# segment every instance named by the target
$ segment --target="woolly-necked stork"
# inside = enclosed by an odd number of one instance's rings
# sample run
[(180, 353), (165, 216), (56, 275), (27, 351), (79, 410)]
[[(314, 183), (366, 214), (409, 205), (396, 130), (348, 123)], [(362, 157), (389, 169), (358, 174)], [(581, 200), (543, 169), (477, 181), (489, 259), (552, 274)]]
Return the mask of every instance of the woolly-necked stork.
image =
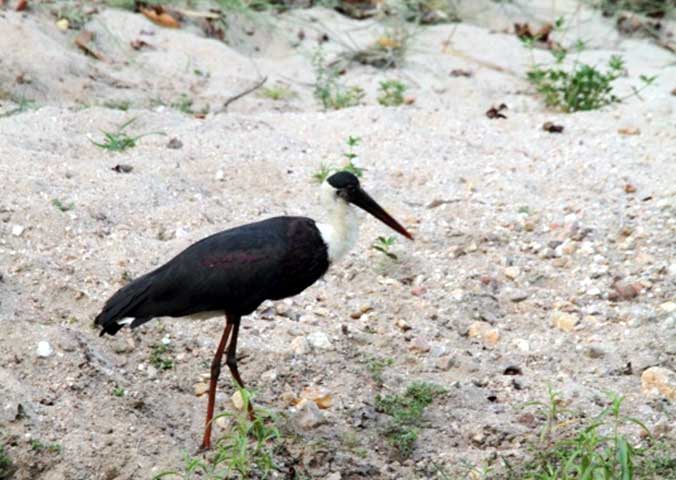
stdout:
[(115, 335), (125, 324), (135, 328), (156, 317), (211, 316), (215, 313), (225, 314), (225, 328), (212, 362), (205, 430), (201, 449), (209, 449), (216, 388), (224, 351), (230, 372), (240, 386), (245, 387), (237, 368), (236, 347), (241, 316), (251, 314), (265, 299), (277, 300), (298, 294), (321, 278), (330, 265), (344, 256), (357, 239), (358, 223), (354, 205), (366, 211), (411, 241), (413, 236), (382, 208), (361, 188), (358, 178), (349, 172), (341, 171), (330, 176), (321, 186), (321, 202), (328, 214), (326, 223), (318, 223), (307, 217), (281, 216), (245, 225), (217, 233), (193, 244), (162, 266), (134, 280), (116, 292), (105, 304), (95, 323), (102, 327), (101, 334)]

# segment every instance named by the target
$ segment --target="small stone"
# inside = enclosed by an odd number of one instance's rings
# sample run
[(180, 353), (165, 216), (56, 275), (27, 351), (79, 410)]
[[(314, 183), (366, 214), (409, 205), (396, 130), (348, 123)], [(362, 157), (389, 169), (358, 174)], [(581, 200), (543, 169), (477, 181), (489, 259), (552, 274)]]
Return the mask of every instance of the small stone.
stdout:
[(209, 392), (209, 384), (201, 382), (198, 383), (194, 384), (194, 392), (195, 396), (199, 397)]
[(231, 401), (233, 405), (236, 409), (241, 411), (244, 407), (244, 400), (241, 394), (241, 390), (236, 390), (231, 397)]
[(340, 472), (334, 472), (325, 477), (325, 480), (342, 480), (342, 477)]
[(456, 359), (451, 355), (440, 356), (435, 362), (435, 365), (439, 370), (446, 371), (450, 369), (456, 365)]
[(310, 346), (306, 338), (301, 336), (295, 338), (290, 342), (290, 347), (293, 353), (297, 355), (303, 355), (307, 354), (310, 349)]
[(412, 341), (409, 349), (415, 352), (425, 353), (430, 351), (431, 347), (427, 341), (422, 337), (415, 337)]
[(224, 170), (220, 169), (218, 169), (214, 177), (216, 181), (223, 181), (225, 177), (225, 175)]
[(512, 280), (516, 279), (519, 275), (520, 271), (519, 267), (513, 266), (509, 266), (504, 269), (504, 273), (506, 277)]
[(411, 330), (412, 328), (406, 321), (402, 319), (398, 319), (396, 322), (397, 327), (404, 332)]
[(54, 351), (49, 342), (45, 341), (41, 341), (38, 343), (37, 350), (37, 356), (41, 358), (47, 358), (53, 355)]
[(467, 333), (469, 337), (476, 338), (480, 338), (486, 345), (493, 346), (497, 344), (499, 340), (500, 336), (498, 330), (492, 327), (488, 322), (480, 321), (475, 321), (470, 325)]
[(295, 420), (300, 427), (307, 430), (315, 428), (326, 422), (324, 415), (320, 410), (316, 403), (312, 402), (305, 402), (298, 411), (295, 416)]
[(151, 365), (149, 365), (146, 369), (146, 373), (148, 377), (148, 378), (153, 379), (157, 377), (158, 372), (157, 368)]
[(618, 129), (618, 133), (625, 136), (629, 136), (640, 135), (641, 131), (638, 127), (622, 127)]
[(321, 331), (317, 331), (312, 333), (307, 336), (307, 342), (311, 348), (315, 349), (324, 350), (331, 350), (332, 346), (331, 342), (327, 334)]
[(586, 294), (593, 297), (600, 296), (602, 292), (601, 291), (599, 288), (595, 287), (589, 287), (591, 288), (587, 289)]
[(167, 145), (167, 148), (172, 149), (178, 149), (182, 148), (183, 144), (179, 139), (174, 137), (170, 139)]
[(514, 291), (510, 292), (509, 297), (510, 301), (517, 303), (521, 302), (527, 299), (529, 295), (525, 290), (512, 290)]
[(331, 407), (333, 402), (330, 392), (326, 387), (308, 386), (300, 393), (300, 400), (298, 403), (299, 409), (304, 402), (310, 401), (315, 403), (321, 409), (327, 409)]
[(664, 367), (650, 367), (641, 374), (641, 389), (643, 394), (649, 397), (654, 397), (661, 396), (673, 401), (676, 400), (676, 373)]
[(554, 326), (559, 329), (567, 332), (571, 332), (579, 322), (579, 317), (577, 314), (564, 312), (557, 310), (551, 313), (551, 321)]
[(57, 19), (56, 24), (57, 28), (61, 31), (67, 31), (69, 28), (69, 23), (68, 19), (64, 18), (62, 18), (58, 20)]
[(11, 230), (12, 235), (18, 237), (20, 237), (23, 233), (25, 231), (25, 227), (21, 225), (14, 225)]
[(589, 357), (593, 359), (596, 359), (604, 357), (606, 353), (604, 349), (598, 346), (597, 346), (591, 345), (593, 346), (588, 346), (584, 351), (585, 354)]
[(613, 285), (613, 291), (609, 292), (608, 299), (612, 301), (624, 300), (627, 301), (637, 297), (642, 289), (641, 285), (637, 283), (628, 284), (620, 281), (616, 281)]
[(659, 305), (659, 307), (663, 312), (667, 313), (671, 313), (676, 312), (676, 302), (670, 301), (663, 303)]

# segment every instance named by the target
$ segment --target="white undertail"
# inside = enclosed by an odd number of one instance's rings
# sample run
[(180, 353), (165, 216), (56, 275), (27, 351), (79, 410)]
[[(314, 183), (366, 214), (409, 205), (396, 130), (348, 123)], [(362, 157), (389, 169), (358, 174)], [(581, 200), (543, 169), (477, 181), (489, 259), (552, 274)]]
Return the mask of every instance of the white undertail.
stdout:
[(321, 203), (327, 212), (326, 223), (317, 223), (321, 236), (328, 248), (328, 252), (329, 262), (334, 263), (341, 259), (352, 247), (356, 243), (358, 236), (358, 219), (354, 207), (337, 195), (337, 191), (325, 181), (321, 187)]

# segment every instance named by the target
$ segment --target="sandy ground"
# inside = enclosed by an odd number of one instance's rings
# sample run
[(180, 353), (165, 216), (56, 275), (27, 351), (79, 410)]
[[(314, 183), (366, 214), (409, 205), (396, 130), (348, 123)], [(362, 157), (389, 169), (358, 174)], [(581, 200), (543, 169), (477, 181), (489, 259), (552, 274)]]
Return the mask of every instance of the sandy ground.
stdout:
[[(329, 31), (328, 55), (348, 41), (361, 45), (378, 35), (378, 27), (317, 8), (278, 16), (233, 47), (190, 30), (166, 30), (131, 12), (103, 8), (88, 21), (104, 61), (88, 58), (71, 43), (76, 32), (59, 32), (47, 8), (26, 13), (0, 11), (0, 89), (34, 101), (37, 108), (0, 118), (0, 427), (20, 479), (137, 479), (181, 466), (183, 453), (197, 449), (207, 398), (194, 396), (194, 384), (204, 381), (223, 320), (160, 319), (114, 337), (99, 338), (91, 323), (105, 299), (127, 281), (166, 261), (190, 243), (225, 228), (279, 214), (322, 216), (311, 175), (323, 164), (340, 164), (348, 135), (363, 139), (356, 150), (366, 189), (416, 234), (416, 242), (396, 241), (396, 263), (369, 247), (377, 236), (391, 234), (372, 218), (364, 218), (358, 247), (318, 283), (294, 299), (264, 305), (244, 322), (240, 343), (242, 376), (256, 392), (256, 402), (278, 413), (287, 430), (285, 466), (295, 462), (301, 478), (433, 478), (436, 464), (457, 472), (463, 464), (490, 465), (497, 457), (524, 458), (527, 441), (542, 423), (524, 420), (520, 404), (546, 398), (548, 384), (576, 408), (594, 415), (605, 405), (608, 390), (625, 395), (626, 410), (675, 446), (673, 399), (642, 390), (641, 374), (651, 366), (676, 371), (676, 96), (676, 67), (673, 54), (648, 40), (619, 36), (611, 21), (568, 3), (494, 6), (482, 12), (468, 9), (463, 23), (427, 27), (419, 33), (403, 68), (386, 72), (354, 64), (343, 81), (366, 88), (365, 106), (323, 113), (312, 96), (313, 71), (310, 60), (320, 31)], [(513, 34), (502, 31), (514, 21), (551, 19), (569, 14), (574, 33), (590, 41), (582, 60), (598, 64), (617, 52), (626, 59), (627, 76), (617, 81), (621, 92), (638, 83), (639, 74), (660, 76), (640, 98), (594, 112), (567, 114), (546, 111), (523, 78), (530, 56)], [(376, 394), (402, 391), (406, 384), (425, 380), (447, 389), (428, 409), (411, 459), (398, 460), (381, 435), (387, 418), (373, 409)], [(306, 386), (322, 386), (332, 393), (333, 406), (321, 412), (323, 425), (302, 429), (284, 392), (298, 393)], [(223, 102), (258, 80), (259, 73), (296, 91), (297, 97), (279, 102), (250, 94), (222, 111)], [(154, 133), (123, 153), (105, 152), (92, 143), (134, 116), (130, 134)], [(376, 104), (378, 81), (397, 77), (409, 85), (414, 105), (387, 109)], [(148, 363), (152, 348), (166, 339), (175, 368), (159, 371)], [(182, 113), (169, 106), (184, 93), (194, 99), (194, 110), (210, 106), (205, 119)], [(380, 386), (371, 378), (366, 364), (374, 358), (392, 359)], [(231, 410), (232, 385), (224, 374), (218, 396), (218, 410)], [(483, 112), (504, 102), (508, 119), (489, 120)], [(61, 445), (61, 452), (33, 451), (30, 440)], [(565, 126), (563, 134), (551, 134), (540, 128), (546, 120)], [(141, 37), (153, 47), (135, 52), (128, 43)], [(130, 101), (127, 112), (105, 107), (109, 101)], [(54, 351), (39, 358), (38, 343), (46, 340)], [(452, 69), (470, 70), (472, 78), (449, 76)], [(120, 163), (134, 167), (128, 174), (113, 170)], [(506, 367), (518, 367), (521, 376), (505, 375)], [(5, 96), (0, 111), (17, 107)], [(168, 148), (171, 138), (180, 141), (180, 148)]]

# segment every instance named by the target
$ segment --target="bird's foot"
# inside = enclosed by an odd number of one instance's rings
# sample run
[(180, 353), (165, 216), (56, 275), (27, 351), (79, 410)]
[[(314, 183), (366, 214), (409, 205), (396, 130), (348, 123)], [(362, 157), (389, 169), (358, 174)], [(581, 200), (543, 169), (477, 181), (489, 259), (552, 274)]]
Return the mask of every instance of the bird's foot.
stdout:
[(211, 450), (211, 446), (210, 442), (208, 443), (202, 443), (202, 445), (197, 449), (193, 455), (193, 456), (197, 456), (205, 453), (210, 450)]

